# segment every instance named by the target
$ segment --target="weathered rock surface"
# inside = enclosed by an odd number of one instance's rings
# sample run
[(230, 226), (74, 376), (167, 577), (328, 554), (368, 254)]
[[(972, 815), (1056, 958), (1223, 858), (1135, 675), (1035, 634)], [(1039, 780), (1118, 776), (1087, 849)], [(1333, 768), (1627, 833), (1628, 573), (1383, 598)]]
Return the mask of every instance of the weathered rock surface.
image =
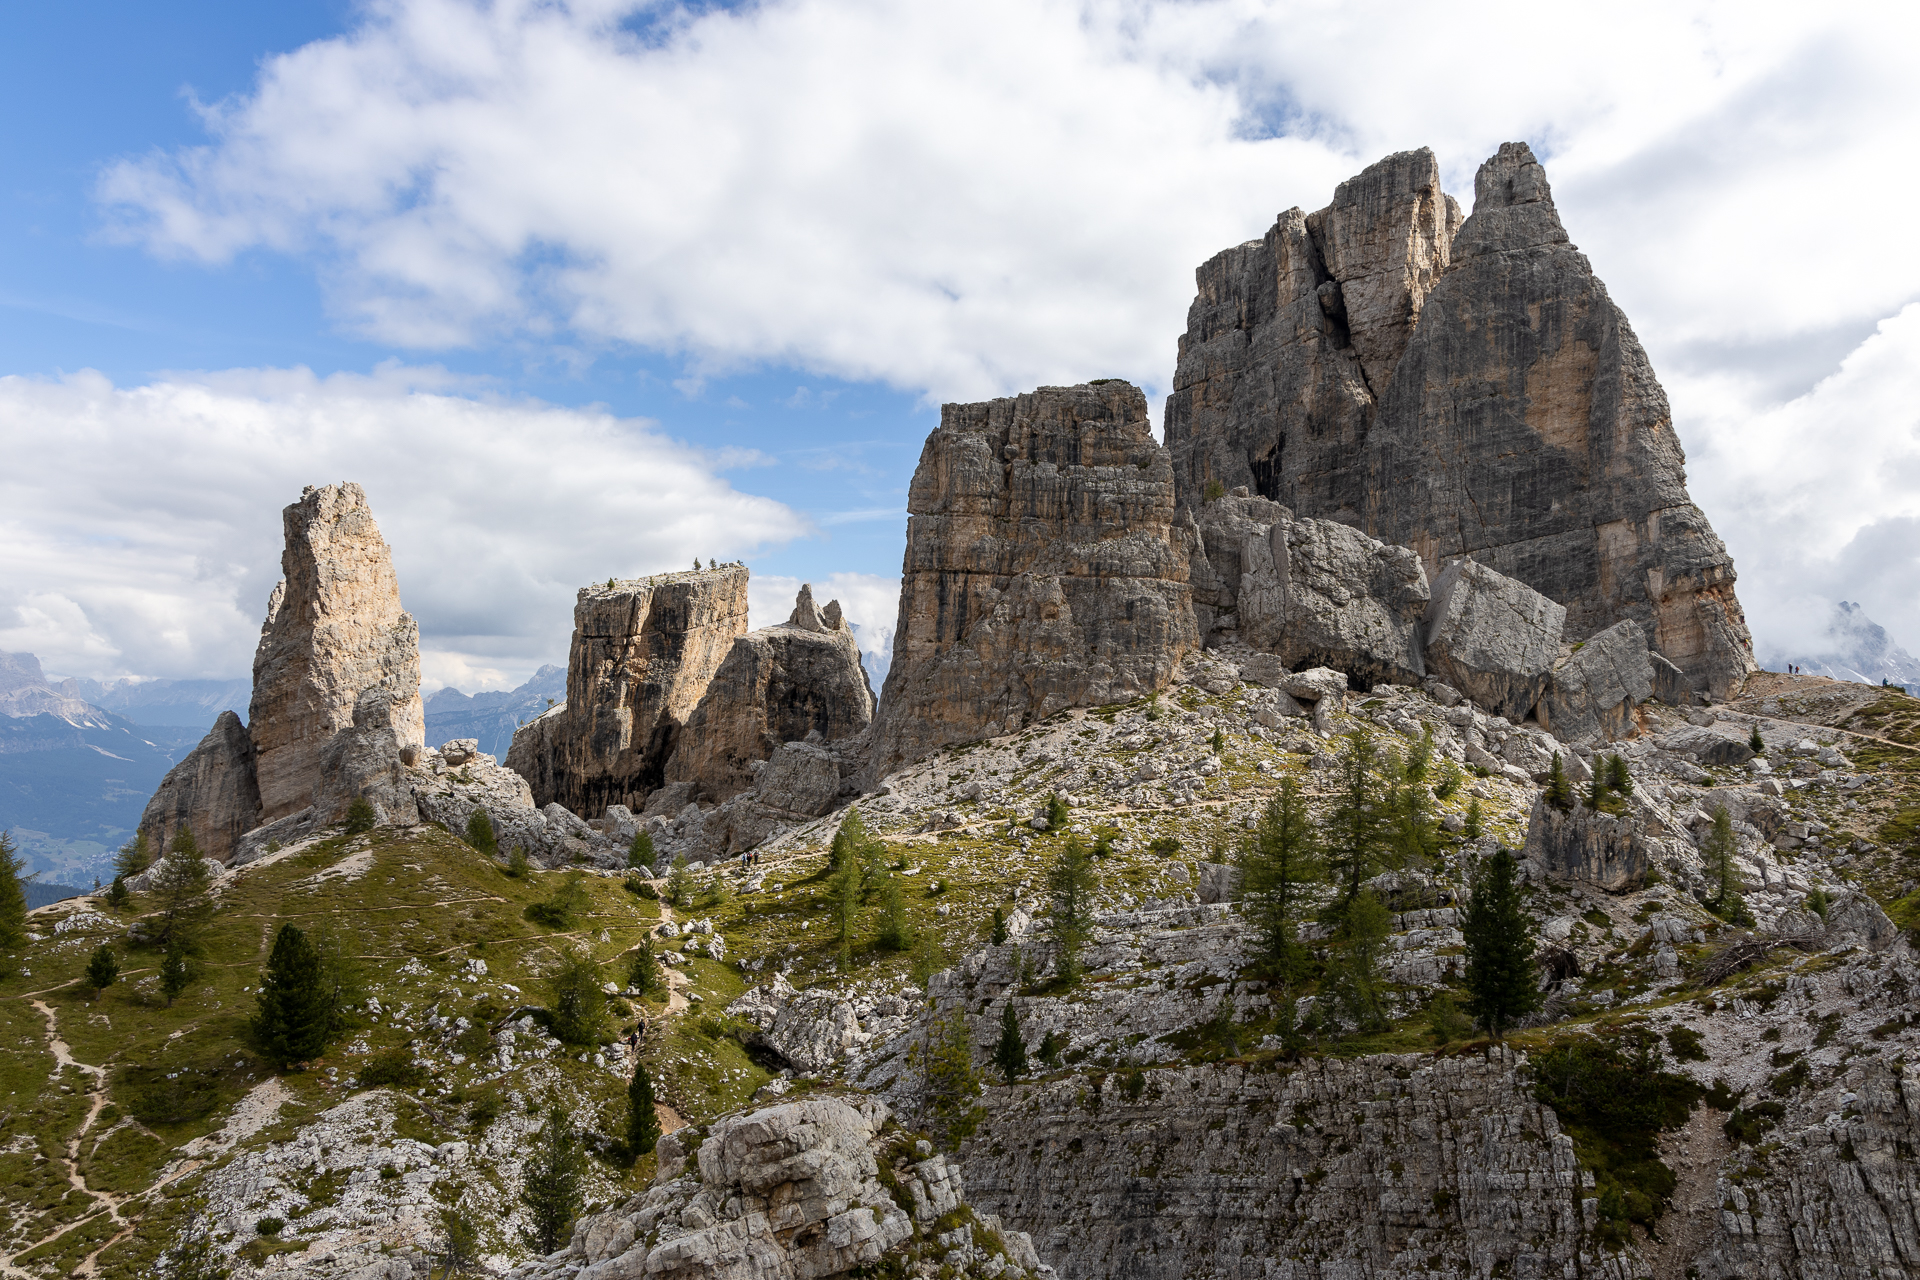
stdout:
[[(702, 1131), (680, 1130), (661, 1139), (657, 1152), (659, 1171), (650, 1190), (615, 1209), (581, 1218), (567, 1249), (513, 1271), (516, 1280), (576, 1275), (582, 1280), (698, 1277), (725, 1280), (820, 1280), (848, 1274), (903, 1274), (924, 1256), (938, 1258), (942, 1273), (956, 1277), (1046, 1275), (1029, 1239), (967, 1209), (959, 1174), (943, 1155), (899, 1154), (886, 1106), (868, 1099), (851, 1102), (829, 1097), (789, 1103), (721, 1119)], [(884, 1160), (896, 1192), (880, 1180)], [(931, 1237), (937, 1220), (944, 1219), (937, 1239)]]
[(1625, 620), (1587, 639), (1569, 656), (1555, 665), (1547, 689), (1545, 713), (1541, 718), (1562, 741), (1582, 743), (1625, 738), (1634, 733), (1633, 709), (1653, 695), (1655, 671), (1640, 623)]
[(567, 673), (567, 701), (517, 731), (506, 764), (527, 779), (540, 806), (557, 801), (576, 813), (595, 818), (611, 803), (638, 809), (663, 781), (681, 732), (737, 640), (746, 633), (748, 572), (743, 566), (733, 565), (580, 588)]
[(1530, 715), (1545, 694), (1560, 646), (1567, 610), (1524, 584), (1466, 558), (1449, 564), (1436, 579), (1426, 621), (1426, 658), (1436, 676), (1486, 709), (1516, 722)]
[(769, 760), (783, 743), (803, 741), (816, 734), (822, 742), (858, 735), (871, 723), (874, 701), (856, 642), (835, 601), (830, 602), (824, 615), (814, 606), (810, 586), (803, 585), (792, 616), (785, 624), (757, 630), (736, 640), (677, 738), (678, 744), (665, 770), (666, 782), (694, 782), (699, 799), (725, 800), (754, 784), (753, 762)]
[(1635, 619), (1694, 687), (1722, 696), (1754, 666), (1729, 554), (1685, 492), (1683, 458), (1664, 396), (1630, 327), (1561, 226), (1543, 171), (1524, 144), (1506, 143), (1478, 172), (1474, 215), (1455, 231), (1431, 152), (1396, 154), (1339, 188), (1332, 206), (1310, 217), (1291, 209), (1263, 240), (1226, 251), (1202, 267), (1165, 419), (1182, 506), (1197, 509), (1212, 485), (1246, 485), (1305, 517), (1335, 518), (1418, 552), (1430, 570), (1466, 554), (1564, 605), (1575, 636)]
[(1644, 882), (1650, 857), (1643, 824), (1632, 812), (1618, 816), (1591, 810), (1579, 804), (1565, 812), (1546, 804), (1543, 797), (1535, 800), (1530, 814), (1524, 857), (1541, 868), (1550, 878), (1564, 882), (1577, 882), (1615, 893), (1637, 888)]
[(1421, 1274), (1442, 1276), (1595, 1274), (1600, 1260), (1582, 1250), (1582, 1173), (1553, 1113), (1535, 1101), (1519, 1055), (1496, 1049), (1485, 1057), (1376, 1056), (1355, 1061), (1311, 1060), (1287, 1070), (1186, 1067), (1147, 1070), (1139, 1090), (1122, 1090), (1120, 1074), (1093, 1085), (1079, 1075), (987, 1092), (987, 1118), (959, 1153), (972, 1200), (1032, 1235), (1039, 1250), (1068, 1276), (1242, 1277), (1259, 1273), (1273, 1258), (1292, 1261), (1282, 1275), (1325, 1277), (1401, 1274), (1416, 1259), (1427, 1260)]
[(1327, 520), (1297, 520), (1281, 505), (1239, 490), (1201, 506), (1190, 566), (1197, 622), (1210, 643), (1239, 641), (1278, 658), (1286, 667), (1328, 667), (1344, 672), (1359, 689), (1381, 680), (1413, 680), (1425, 675), (1421, 630), (1430, 595), (1424, 567), (1410, 550), (1383, 544), (1350, 527)]
[(274, 589), (254, 662), (254, 687), (249, 716), (263, 818), (272, 821), (313, 805), (323, 776), (323, 760), (333, 736), (354, 726), (356, 705), (367, 690), (379, 688), (391, 695), (389, 726), (399, 748), (424, 746), (424, 714), (419, 692), (418, 627), (402, 608), (391, 558), (359, 484), (346, 483), (305, 489), (300, 500), (284, 509), (283, 581)]
[(202, 853), (225, 863), (240, 837), (260, 823), (261, 806), (255, 772), (253, 745), (247, 728), (231, 710), (223, 711), (200, 744), (169, 771), (143, 812), (139, 825), (156, 851), (167, 849), (182, 827), (190, 828)]
[(894, 653), (873, 732), (872, 776), (876, 778), (947, 743), (981, 739), (1068, 707), (1131, 700), (1164, 688), (1182, 657), (1198, 646), (1191, 603), (1187, 549), (1173, 527), (1174, 489), (1168, 455), (1151, 437), (1143, 393), (1126, 383), (1107, 381), (973, 404), (949, 404), (925, 446), (909, 493), (909, 523)]

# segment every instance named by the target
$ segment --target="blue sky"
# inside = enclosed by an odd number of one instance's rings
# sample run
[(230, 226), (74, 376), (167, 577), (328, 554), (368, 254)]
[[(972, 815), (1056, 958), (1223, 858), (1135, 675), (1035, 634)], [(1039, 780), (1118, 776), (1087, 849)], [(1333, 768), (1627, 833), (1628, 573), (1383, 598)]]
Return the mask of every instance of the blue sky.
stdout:
[(753, 566), (759, 624), (806, 578), (843, 597), (868, 647), (884, 648), (892, 625), (908, 478), (940, 403), (1110, 375), (1165, 393), (1196, 265), (1390, 151), (1429, 144), (1469, 208), (1474, 168), (1503, 140), (1525, 138), (1546, 161), (1564, 219), (1649, 349), (1689, 453), (1691, 489), (1733, 551), (1761, 651), (1813, 644), (1833, 599), (1856, 600), (1910, 646), (1920, 640), (1920, 246), (1899, 223), (1920, 181), (1897, 162), (1920, 126), (1909, 7), (1621, 4), (1593, 14), (1498, 2), (1439, 30), (1411, 5), (1293, 0), (984, 0), (967, 7), (783, 0), (733, 10), (616, 0), (373, 0), (359, 3), (8, 6), (0, 26), (0, 430), (13, 464), (0, 479), (0, 648), (38, 652), (51, 671), (99, 678), (243, 674), (279, 554), (278, 512), (305, 484), (352, 478), (367, 486), (421, 628), (428, 683), (498, 688), (563, 655), (578, 583), (717, 555)]

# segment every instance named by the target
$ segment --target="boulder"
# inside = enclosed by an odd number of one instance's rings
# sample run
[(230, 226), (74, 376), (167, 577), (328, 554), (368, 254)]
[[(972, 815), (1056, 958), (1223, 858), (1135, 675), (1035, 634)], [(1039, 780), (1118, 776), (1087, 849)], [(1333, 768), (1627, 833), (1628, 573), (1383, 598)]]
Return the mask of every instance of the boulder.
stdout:
[(437, 822), (456, 835), (464, 836), (472, 813), (479, 808), (487, 813), (503, 856), (518, 846), (538, 861), (550, 847), (551, 838), (545, 816), (535, 807), (530, 787), (520, 775), (496, 763), (492, 757), (477, 751), (477, 739), (451, 741), (436, 752), (427, 752), (413, 781), (414, 801), (422, 821)]
[(1553, 880), (1585, 884), (1612, 893), (1625, 893), (1643, 885), (1650, 855), (1643, 822), (1631, 813), (1615, 817), (1577, 804), (1572, 810), (1563, 812), (1546, 804), (1543, 797), (1536, 797), (1530, 813), (1524, 856)]
[(1198, 895), (1201, 902), (1207, 904), (1227, 903), (1234, 900), (1238, 890), (1239, 870), (1231, 865), (1201, 861), (1198, 865)]
[(771, 1051), (800, 1073), (825, 1071), (860, 1042), (859, 1022), (852, 1003), (833, 992), (817, 989), (795, 991), (781, 976), (774, 983), (750, 991), (729, 1005), (727, 1011), (752, 1023), (756, 1030), (747, 1034), (745, 1043)]
[(871, 722), (874, 702), (859, 650), (835, 600), (827, 609), (835, 624), (831, 627), (813, 603), (809, 587), (804, 584), (789, 622), (755, 631), (736, 640), (680, 734), (664, 774), (669, 782), (693, 782), (702, 799), (723, 800), (748, 788), (755, 780), (750, 763), (770, 758), (784, 743), (802, 741), (813, 735), (826, 742), (860, 734)]
[(334, 736), (354, 728), (361, 695), (377, 688), (385, 693), (389, 707), (380, 713), (398, 748), (424, 746), (424, 712), (419, 693), (418, 627), (402, 608), (391, 558), (359, 484), (306, 487), (300, 500), (284, 509), (283, 579), (272, 593), (254, 661), (249, 721), (263, 819), (270, 821), (313, 806), (323, 783), (323, 761)]
[(1199, 509), (1191, 568), (1197, 606), (1210, 606), (1210, 643), (1233, 637), (1291, 667), (1326, 666), (1346, 673), (1357, 688), (1381, 681), (1412, 681), (1425, 674), (1420, 631), (1430, 597), (1424, 568), (1411, 550), (1385, 545), (1350, 527), (1330, 520), (1296, 520), (1286, 508), (1262, 498), (1233, 494), (1206, 503)]
[(577, 595), (568, 667), (566, 701), (517, 729), (505, 763), (528, 780), (537, 804), (561, 803), (576, 814), (597, 818), (609, 803), (639, 808), (661, 784), (681, 733), (734, 644), (746, 631), (748, 570), (730, 565), (581, 587)]
[(1633, 709), (1653, 695), (1655, 670), (1640, 623), (1625, 620), (1589, 638), (1555, 666), (1548, 687), (1543, 720), (1563, 742), (1588, 743), (1625, 738), (1635, 733)]
[(1426, 659), (1435, 675), (1486, 710), (1517, 722), (1530, 715), (1546, 693), (1565, 623), (1566, 609), (1522, 583), (1466, 558), (1449, 564), (1435, 581), (1425, 621)]
[(874, 725), (867, 777), (873, 781), (942, 746), (999, 735), (1063, 709), (1134, 700), (1167, 687), (1184, 656), (1198, 648), (1184, 533), (1174, 528), (1174, 492), (1169, 458), (1151, 434), (1144, 394), (1124, 382), (1107, 380), (1077, 387), (1049, 387), (1011, 398), (943, 406), (940, 425), (927, 440), (908, 494), (909, 521), (894, 651)]
[(145, 833), (155, 854), (166, 850), (181, 829), (190, 828), (203, 855), (224, 862), (230, 858), (240, 837), (260, 823), (261, 813), (252, 742), (247, 728), (231, 710), (223, 711), (201, 743), (169, 771), (144, 809), (138, 828)]
[(1688, 726), (1674, 731), (1659, 740), (1659, 745), (1670, 751), (1691, 756), (1706, 766), (1739, 767), (1755, 757), (1746, 735), (1718, 731), (1717, 727)]

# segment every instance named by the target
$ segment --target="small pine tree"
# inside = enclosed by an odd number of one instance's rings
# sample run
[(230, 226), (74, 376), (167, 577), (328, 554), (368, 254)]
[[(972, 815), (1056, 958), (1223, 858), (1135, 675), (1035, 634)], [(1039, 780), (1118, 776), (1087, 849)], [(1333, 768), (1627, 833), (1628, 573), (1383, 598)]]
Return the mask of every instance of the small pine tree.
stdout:
[(1006, 943), (1008, 936), (1007, 920), (1003, 909), (996, 906), (993, 911), (990, 938), (990, 944), (994, 946), (1000, 946)]
[(1211, 753), (1215, 755), (1223, 755), (1226, 747), (1226, 741), (1222, 730), (1216, 727), (1210, 739), (1209, 745)]
[(1572, 810), (1575, 798), (1572, 785), (1566, 773), (1561, 755), (1555, 752), (1551, 767), (1549, 780), (1545, 792), (1545, 801), (1549, 806), (1564, 812)]
[(606, 999), (602, 988), (604, 980), (600, 967), (585, 949), (570, 949), (563, 954), (560, 966), (547, 980), (551, 1014), (551, 1031), (562, 1043), (572, 1046), (585, 1046), (598, 1041), (606, 1020)]
[(644, 1066), (636, 1066), (627, 1090), (628, 1106), (626, 1141), (629, 1154), (636, 1159), (653, 1151), (661, 1135), (650, 1078)]
[(111, 945), (103, 943), (92, 954), (86, 973), (86, 982), (97, 994), (118, 980), (119, 966)]
[(905, 908), (904, 897), (897, 877), (888, 875), (880, 893), (880, 921), (877, 940), (882, 949), (895, 952), (907, 951), (913, 946), (915, 930)]
[(176, 937), (191, 940), (210, 908), (204, 894), (212, 878), (190, 829), (183, 826), (175, 836), (168, 852), (160, 861), (152, 877), (152, 896), (158, 909), (152, 940), (162, 947), (171, 945)]
[(1749, 746), (1755, 755), (1765, 754), (1766, 744), (1757, 723), (1751, 729), (1749, 741)]
[(834, 867), (828, 883), (829, 905), (839, 951), (839, 961), (843, 971), (851, 968), (864, 880), (861, 863), (856, 849), (849, 847), (843, 850)]
[(1634, 787), (1628, 768), (1627, 763), (1622, 755), (1615, 753), (1606, 758), (1606, 776), (1608, 789), (1622, 797), (1633, 795)]
[(1337, 894), (1327, 913), (1336, 922), (1360, 893), (1362, 884), (1375, 873), (1388, 838), (1388, 808), (1373, 776), (1379, 762), (1379, 751), (1368, 733), (1354, 733), (1349, 740), (1349, 747), (1341, 760), (1336, 800), (1321, 833), (1328, 872), (1336, 887)]
[(626, 866), (632, 869), (650, 869), (656, 856), (653, 839), (649, 831), (643, 828), (636, 831), (629, 845)]
[(1262, 965), (1285, 985), (1302, 974), (1308, 958), (1293, 936), (1302, 914), (1305, 892), (1322, 878), (1318, 844), (1306, 800), (1297, 779), (1283, 778), (1274, 797), (1265, 805), (1255, 832), (1241, 850), (1238, 892), (1242, 912), (1256, 935)]
[(1439, 779), (1433, 788), (1436, 799), (1447, 800), (1457, 793), (1464, 780), (1462, 773), (1457, 763), (1450, 759), (1445, 759), (1442, 764)]
[(106, 895), (109, 906), (115, 909), (122, 909), (129, 903), (131, 895), (125, 884), (124, 877), (116, 875), (109, 886)]
[(950, 1136), (967, 1129), (982, 1084), (972, 1061), (972, 1051), (964, 1017), (958, 1011), (943, 1020), (930, 1025), (923, 1034), (923, 1038), (909, 1049), (908, 1068), (918, 1083), (919, 1123), (936, 1127)]
[(280, 928), (263, 977), (252, 1029), (263, 1053), (282, 1069), (317, 1058), (323, 1050), (332, 1018), (332, 1000), (320, 954), (303, 931), (289, 922)]
[(1477, 797), (1470, 800), (1464, 818), (1464, 824), (1461, 834), (1464, 840), (1471, 841), (1480, 839), (1483, 833), (1484, 816), (1480, 801)]
[(1009, 1085), (1026, 1072), (1027, 1066), (1026, 1046), (1017, 1021), (1012, 998), (1008, 997), (1003, 1006), (1000, 1037), (995, 1050), (993, 1062)]
[(691, 905), (695, 887), (694, 877), (687, 867), (687, 860), (683, 854), (675, 857), (670, 867), (666, 882), (666, 893), (668, 901), (675, 907), (685, 908)]
[(572, 930), (591, 905), (589, 896), (583, 885), (583, 875), (579, 872), (570, 872), (552, 891), (547, 898), (528, 906), (523, 913), (529, 920), (555, 930)]
[(442, 1235), (439, 1250), (448, 1275), (465, 1273), (474, 1267), (479, 1257), (479, 1232), (472, 1220), (464, 1214), (452, 1208), (443, 1208), (440, 1212)]
[(520, 1197), (530, 1214), (529, 1243), (541, 1254), (554, 1252), (566, 1236), (582, 1204), (581, 1184), (587, 1165), (585, 1150), (562, 1105), (554, 1103), (549, 1106), (544, 1124), (534, 1139), (533, 1150), (523, 1165), (523, 1186)]
[(465, 840), (472, 848), (489, 857), (496, 857), (498, 853), (498, 843), (496, 833), (489, 814), (484, 808), (476, 808), (468, 818), (465, 831)]
[(1362, 890), (1341, 914), (1334, 938), (1336, 946), (1329, 962), (1329, 985), (1333, 1003), (1347, 1020), (1362, 1031), (1382, 1030), (1387, 1024), (1385, 952), (1392, 921), (1391, 911), (1370, 891)]
[(1749, 919), (1739, 888), (1735, 859), (1737, 847), (1730, 814), (1723, 804), (1714, 811), (1712, 828), (1702, 846), (1705, 869), (1716, 886), (1716, 892), (1706, 905), (1716, 914), (1732, 923), (1747, 923)]
[(1054, 793), (1049, 799), (1046, 816), (1049, 832), (1063, 831), (1070, 821), (1070, 810), (1063, 797), (1058, 793)]
[(370, 801), (364, 796), (359, 796), (350, 804), (346, 818), (345, 831), (348, 836), (363, 834), (373, 830), (377, 821), (377, 815)]
[(1423, 783), (1430, 773), (1435, 743), (1432, 727), (1423, 723), (1421, 736), (1409, 749), (1402, 768), (1402, 775), (1405, 782), (1412, 784)]
[(1057, 972), (1062, 981), (1071, 984), (1080, 976), (1080, 953), (1092, 931), (1092, 898), (1099, 885), (1087, 847), (1078, 837), (1070, 837), (1046, 877), (1050, 897), (1050, 924), (1057, 951)]
[(1036, 1054), (1041, 1062), (1051, 1068), (1058, 1068), (1060, 1056), (1066, 1047), (1067, 1041), (1054, 1030), (1048, 1029)]
[(0, 973), (11, 973), (15, 959), (27, 944), (27, 910), (22, 873), (25, 866), (9, 831), (0, 831)]
[(524, 847), (517, 845), (510, 850), (507, 864), (503, 871), (510, 879), (525, 879), (531, 874), (532, 868)]
[(1466, 950), (1466, 983), (1470, 994), (1469, 1009), (1478, 1024), (1499, 1040), (1513, 1020), (1540, 1007), (1542, 998), (1536, 986), (1532, 956), (1534, 948), (1533, 926), (1515, 879), (1516, 861), (1510, 851), (1500, 848), (1475, 876), (1463, 926)]
[(152, 864), (153, 856), (145, 829), (135, 833), (134, 839), (123, 845), (115, 855), (114, 864), (118, 876), (134, 876), (145, 870)]
[(631, 952), (627, 970), (627, 985), (642, 995), (652, 995), (662, 989), (663, 983), (660, 964), (648, 946), (642, 945)]
[(183, 939), (177, 939), (166, 949), (160, 969), (160, 988), (169, 1008), (176, 998), (190, 984), (193, 977), (193, 965)]

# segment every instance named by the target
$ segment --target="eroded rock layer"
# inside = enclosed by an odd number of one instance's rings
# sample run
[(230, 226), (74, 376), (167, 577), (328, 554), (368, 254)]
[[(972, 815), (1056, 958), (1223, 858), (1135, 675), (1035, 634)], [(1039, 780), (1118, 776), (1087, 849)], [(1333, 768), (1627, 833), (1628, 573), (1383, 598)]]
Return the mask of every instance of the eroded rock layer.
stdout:
[(391, 558), (359, 484), (345, 483), (305, 489), (300, 500), (284, 509), (283, 581), (274, 589), (254, 662), (254, 687), (249, 716), (262, 814), (268, 821), (297, 812), (313, 804), (325, 754), (334, 735), (353, 726), (355, 706), (364, 692), (378, 687), (392, 695), (389, 722), (399, 746), (418, 748), (424, 744), (424, 712), (419, 693), (418, 627), (402, 608)]
[(1311, 216), (1289, 210), (1263, 240), (1229, 250), (1202, 266), (1165, 421), (1184, 506), (1242, 483), (1304, 516), (1334, 518), (1420, 552), (1430, 574), (1464, 553), (1566, 606), (1568, 634), (1580, 638), (1632, 618), (1695, 688), (1722, 695), (1754, 665), (1729, 555), (1685, 490), (1683, 457), (1664, 395), (1632, 330), (1561, 226), (1543, 170), (1524, 144), (1506, 144), (1479, 171), (1474, 215), (1460, 225), (1429, 151), (1393, 155), (1337, 189), (1333, 205)]
[(909, 494), (909, 524), (894, 654), (875, 725), (872, 770), (875, 778), (946, 743), (980, 739), (1068, 707), (1131, 700), (1166, 686), (1181, 658), (1198, 644), (1190, 597), (1187, 534), (1174, 528), (1174, 489), (1170, 459), (1150, 434), (1144, 395), (1130, 384), (1109, 380), (973, 404), (949, 404), (924, 448)]
[(560, 803), (579, 815), (597, 816), (611, 803), (643, 808), (648, 794), (662, 784), (680, 733), (738, 638), (746, 634), (748, 570), (732, 565), (584, 587), (578, 593), (568, 669), (566, 703), (517, 731), (506, 764), (528, 780), (538, 804)]
[(254, 750), (248, 729), (231, 710), (223, 711), (200, 744), (169, 771), (143, 812), (140, 824), (156, 854), (170, 847), (181, 828), (190, 829), (203, 855), (225, 862), (240, 837), (260, 822), (261, 806), (255, 771)]

